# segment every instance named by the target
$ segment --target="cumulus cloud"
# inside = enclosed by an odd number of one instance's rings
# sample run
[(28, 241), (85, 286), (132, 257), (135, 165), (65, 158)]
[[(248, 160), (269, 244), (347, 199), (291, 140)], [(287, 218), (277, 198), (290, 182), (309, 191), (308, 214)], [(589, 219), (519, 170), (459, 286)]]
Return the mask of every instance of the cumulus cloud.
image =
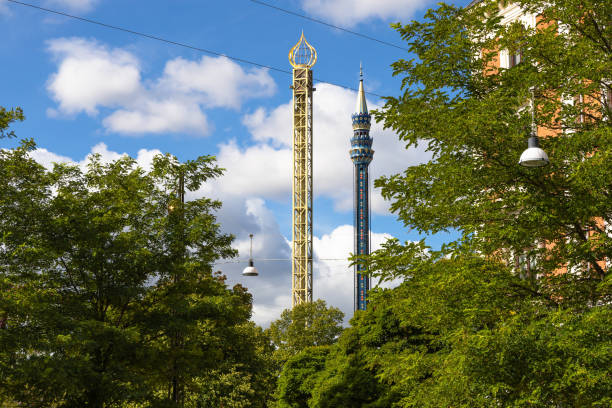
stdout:
[(361, 22), (372, 19), (390, 20), (397, 21), (404, 19), (410, 18), (416, 10), (421, 9), (426, 5), (431, 3), (431, 1), (425, 0), (378, 0), (374, 1), (370, 0), (302, 0), (302, 8), (309, 13), (316, 16), (322, 17), (340, 25), (347, 26), (353, 26)]
[[(291, 105), (290, 101), (269, 111), (261, 108), (243, 118), (243, 123), (251, 133), (255, 144), (242, 149), (233, 142), (221, 144), (217, 160), (227, 171), (217, 189), (227, 194), (252, 194), (275, 199), (290, 197), (291, 191), (292, 158), (291, 143), (292, 132)], [(313, 171), (314, 193), (316, 197), (324, 196), (332, 199), (337, 210), (346, 211), (352, 209), (352, 189), (353, 165), (349, 158), (350, 140), (352, 134), (351, 115), (356, 98), (355, 92), (327, 84), (317, 84), (314, 102)], [(382, 124), (373, 123), (371, 133), (373, 139), (374, 159), (370, 166), (371, 180), (381, 176), (400, 172), (408, 166), (426, 162), (432, 157), (423, 147), (406, 149), (393, 132), (383, 129)], [(388, 203), (383, 200), (378, 190), (374, 188), (371, 203), (374, 213), (388, 213)], [(377, 107), (370, 102), (370, 108)]]
[(42, 165), (48, 170), (52, 169), (55, 163), (59, 164), (64, 163), (73, 163), (72, 159), (66, 156), (59, 155), (46, 149), (42, 148), (38, 148), (35, 150), (30, 152), (30, 156), (37, 162)]
[(133, 135), (152, 133), (182, 132), (197, 135), (207, 135), (212, 129), (204, 112), (206, 108), (218, 108), (239, 109), (246, 99), (270, 96), (276, 91), (276, 85), (266, 69), (245, 69), (225, 57), (203, 57), (195, 62), (179, 58), (168, 61), (161, 76), (155, 80), (143, 81), (140, 64), (136, 56), (122, 48), (112, 48), (93, 40), (78, 38), (61, 38), (48, 41), (48, 49), (57, 63), (57, 71), (51, 75), (47, 83), (47, 90), (58, 105), (57, 109), (48, 111), (51, 116), (86, 114), (92, 116), (98, 115), (102, 109), (109, 114), (101, 121), (107, 130), (122, 134)]
[[(226, 261), (221, 261), (214, 267), (227, 275), (230, 286), (238, 283), (248, 288), (253, 297), (253, 319), (256, 323), (265, 327), (273, 320), (277, 319), (283, 310), (291, 307), (291, 249), (290, 244), (280, 231), (277, 218), (278, 214), (273, 213), (266, 205), (265, 201), (261, 198), (227, 197), (223, 200), (223, 206), (218, 214), (218, 220), (224, 231), (235, 235), (236, 239), (233, 246), (239, 251), (238, 260)], [(259, 277), (245, 277), (241, 275), (242, 271), (247, 265), (250, 243), (249, 234), (254, 234), (253, 245), (253, 257), (259, 273)]]
[(48, 90), (59, 104), (59, 110), (67, 114), (74, 114), (83, 111), (91, 115), (97, 114), (99, 106), (113, 107), (126, 103), (142, 91), (140, 83), (140, 70), (137, 59), (129, 53), (120, 49), (110, 49), (96, 42), (78, 38), (62, 38), (48, 42), (48, 49), (58, 62), (58, 71), (50, 76), (47, 86)]
[[(351, 318), (353, 313), (353, 304), (354, 273), (347, 260), (349, 254), (354, 252), (354, 244), (353, 225), (342, 225), (337, 227), (329, 234), (314, 238), (313, 247), (315, 254), (315, 261), (313, 279), (313, 287), (314, 297), (324, 299), (330, 305), (340, 308), (346, 314), (345, 322)], [(391, 234), (371, 232), (371, 251), (379, 249), (384, 242), (392, 238)], [(372, 286), (377, 283), (373, 279)]]
[[(284, 238), (280, 232), (276, 218), (261, 199), (250, 199), (238, 205), (225, 202), (218, 218), (224, 228), (231, 228), (238, 235), (234, 246), (239, 249), (241, 262), (221, 262), (217, 268), (227, 275), (229, 284), (239, 283), (248, 288), (253, 297), (253, 321), (266, 328), (273, 320), (278, 319), (283, 310), (291, 307), (291, 243)], [(353, 251), (353, 226), (342, 225), (337, 227), (330, 233), (319, 237), (315, 236), (313, 242), (314, 257), (313, 268), (313, 298), (325, 300), (328, 305), (340, 308), (345, 314), (345, 323), (353, 316), (353, 270), (349, 266), (348, 257)], [(254, 233), (253, 254), (255, 265), (259, 272), (259, 277), (242, 277), (241, 272), (246, 265), (249, 245), (248, 233)], [(380, 249), (382, 243), (393, 236), (389, 234), (372, 232), (372, 250)], [(235, 223), (243, 223), (244, 229)]]
[(180, 58), (169, 61), (165, 66), (164, 75), (160, 81), (160, 86), (165, 89), (178, 91), (187, 94), (198, 95), (203, 104), (209, 107), (222, 107), (239, 109), (245, 98), (265, 97), (270, 96), (276, 91), (276, 84), (265, 69), (257, 69), (246, 72), (239, 65), (224, 57), (214, 58), (205, 56), (199, 61), (190, 61)]
[[(68, 163), (77, 165), (84, 170), (91, 159), (93, 155), (99, 155), (103, 163), (109, 163), (127, 155), (127, 153), (119, 153), (108, 149), (106, 143), (99, 143), (92, 147), (90, 152), (81, 161), (76, 161), (69, 157), (57, 154), (44, 148), (38, 148), (30, 152), (30, 156), (41, 165), (50, 170), (53, 168), (54, 164)], [(137, 165), (146, 170), (150, 169), (152, 165), (153, 157), (161, 153), (161, 151), (154, 149), (140, 149), (136, 156)]]
[(227, 195), (257, 196), (281, 200), (290, 196), (292, 175), (291, 170), (292, 152), (288, 149), (276, 149), (267, 144), (258, 144), (242, 149), (233, 140), (227, 143), (221, 144), (217, 156), (220, 166), (227, 169), (224, 176), (217, 181), (218, 190)]
[[(53, 6), (61, 7), (62, 11), (76, 12), (80, 12), (82, 13), (91, 11), (99, 2), (99, 0), (46, 0), (45, 5), (49, 6)], [(12, 15), (8, 2), (0, 0), (0, 16), (5, 15), (9, 16)]]
[(179, 98), (173, 99), (169, 98), (165, 100), (145, 100), (138, 107), (121, 109), (115, 111), (104, 119), (102, 123), (106, 128), (122, 134), (159, 133), (181, 131), (192, 134), (206, 134), (210, 128), (207, 118), (197, 103), (190, 103)]

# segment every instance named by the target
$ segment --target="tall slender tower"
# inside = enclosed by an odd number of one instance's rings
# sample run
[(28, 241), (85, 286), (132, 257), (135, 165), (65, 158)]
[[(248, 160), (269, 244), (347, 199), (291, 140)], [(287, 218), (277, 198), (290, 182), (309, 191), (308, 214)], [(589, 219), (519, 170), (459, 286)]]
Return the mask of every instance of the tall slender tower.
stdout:
[[(360, 81), (357, 100), (356, 111), (352, 116), (353, 134), (351, 141), (350, 157), (354, 164), (354, 255), (368, 255), (370, 250), (369, 183), (369, 176), (368, 167), (373, 158), (372, 144), (373, 140), (370, 136), (371, 116), (368, 112), (363, 83), (363, 72), (360, 66)], [(367, 305), (367, 296), (370, 286), (370, 278), (362, 273), (364, 266), (357, 263), (354, 272), (354, 310), (365, 310)]]
[(316, 62), (317, 58), (316, 50), (307, 42), (302, 32), (299, 42), (289, 51), (289, 59), (293, 69), (293, 175), (292, 208), (293, 221), (292, 230), (292, 307), (299, 304), (312, 301), (312, 290), (313, 218), (312, 209), (313, 203), (312, 162), (313, 112), (313, 78), (311, 68)]

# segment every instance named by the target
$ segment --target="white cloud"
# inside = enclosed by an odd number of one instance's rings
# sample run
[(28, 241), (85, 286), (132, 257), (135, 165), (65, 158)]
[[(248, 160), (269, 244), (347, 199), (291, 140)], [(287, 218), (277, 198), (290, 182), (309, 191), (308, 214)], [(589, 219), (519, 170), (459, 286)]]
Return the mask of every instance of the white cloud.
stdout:
[(225, 57), (214, 58), (203, 56), (200, 61), (188, 61), (182, 58), (177, 58), (167, 63), (164, 70), (164, 77), (159, 81), (162, 88), (173, 89), (186, 94), (198, 94), (202, 103), (209, 107), (217, 107), (240, 108), (244, 99), (249, 98), (271, 96), (276, 90), (276, 84), (268, 74), (266, 70), (256, 69), (246, 72), (242, 67)]
[[(127, 155), (127, 153), (120, 153), (109, 150), (105, 143), (99, 143), (92, 147), (90, 152), (81, 161), (76, 161), (69, 157), (57, 154), (44, 148), (38, 148), (30, 152), (30, 156), (36, 161), (49, 170), (53, 168), (54, 163), (68, 163), (77, 165), (84, 170), (94, 154), (99, 154), (103, 163), (109, 163)], [(154, 149), (149, 150), (145, 149), (140, 149), (136, 156), (137, 165), (146, 170), (151, 168), (153, 157), (161, 153), (161, 151)]]
[(58, 105), (58, 109), (49, 109), (48, 114), (53, 117), (83, 113), (96, 117), (102, 109), (110, 112), (101, 122), (108, 131), (131, 135), (150, 133), (169, 133), (182, 132), (197, 135), (206, 135), (212, 130), (203, 109), (217, 107), (238, 109), (246, 99), (270, 96), (276, 91), (276, 85), (266, 69), (245, 69), (225, 57), (212, 58), (205, 56), (195, 62), (179, 58), (167, 61), (163, 74), (155, 80), (143, 81), (139, 59), (131, 53), (121, 48), (111, 48), (96, 41), (79, 38), (60, 38), (48, 41), (48, 49), (57, 62), (58, 69), (48, 80), (47, 89)]
[(158, 133), (181, 131), (192, 134), (207, 134), (210, 128), (207, 118), (200, 108), (197, 103), (192, 103), (177, 98), (162, 100), (145, 100), (138, 108), (117, 110), (105, 118), (102, 123), (107, 128), (119, 133), (129, 134)]
[[(291, 191), (292, 158), (291, 143), (292, 126), (291, 115), (291, 103), (286, 103), (270, 111), (261, 108), (243, 118), (243, 123), (250, 131), (256, 144), (241, 150), (234, 142), (222, 143), (218, 157), (220, 165), (228, 170), (220, 181), (216, 189), (227, 194), (248, 194), (277, 199), (290, 197)], [(352, 134), (351, 115), (356, 98), (355, 92), (326, 84), (318, 84), (314, 99), (313, 174), (314, 194), (331, 198), (337, 210), (346, 211), (352, 209), (352, 189), (353, 165), (349, 157), (350, 141)], [(383, 130), (382, 124), (373, 122), (371, 132), (373, 139), (374, 159), (370, 166), (371, 181), (381, 176), (400, 172), (408, 166), (426, 162), (431, 156), (421, 147), (406, 150), (403, 143), (390, 130)], [(388, 213), (388, 204), (382, 198), (378, 189), (372, 189), (372, 210), (377, 213)], [(374, 104), (370, 103), (370, 108), (375, 108)]]
[(73, 163), (72, 159), (68, 157), (64, 156), (51, 152), (46, 149), (42, 148), (38, 148), (35, 150), (30, 152), (30, 156), (37, 162), (42, 165), (48, 170), (52, 170), (54, 163)]
[[(223, 199), (223, 206), (218, 214), (218, 220), (224, 231), (235, 235), (234, 247), (239, 250), (239, 260), (235, 262), (220, 261), (216, 268), (224, 273), (228, 278), (228, 285), (239, 283), (248, 288), (253, 297), (253, 319), (257, 324), (267, 327), (270, 322), (278, 318), (283, 310), (291, 307), (291, 265), (289, 261), (291, 256), (291, 249), (290, 244), (281, 232), (277, 220), (278, 214), (273, 213), (266, 205), (265, 201), (260, 198), (233, 197), (232, 199)], [(253, 255), (255, 266), (259, 272), (259, 277), (245, 277), (241, 275), (242, 271), (247, 265), (250, 243), (249, 234), (254, 234), (253, 243)]]
[[(353, 270), (347, 260), (336, 260), (343, 258), (348, 258), (349, 254), (354, 252), (354, 244), (353, 225), (343, 225), (337, 227), (329, 234), (314, 238), (313, 246), (315, 253), (315, 260), (313, 282), (314, 297), (326, 300), (327, 304), (340, 308), (345, 313), (347, 322), (353, 314), (353, 291), (354, 285)], [(392, 237), (391, 234), (371, 232), (371, 251), (379, 249), (384, 242)], [(373, 278), (372, 285), (377, 283)], [(394, 282), (394, 286), (400, 282)]]
[[(239, 249), (241, 262), (220, 263), (217, 268), (227, 275), (229, 284), (240, 283), (248, 288), (253, 297), (253, 320), (265, 328), (274, 320), (279, 318), (282, 311), (291, 307), (291, 244), (280, 233), (275, 215), (266, 206), (262, 199), (250, 199), (240, 205), (233, 204), (229, 201), (224, 201), (224, 208), (220, 211), (219, 220), (223, 228), (236, 233), (238, 237), (234, 246)], [(313, 298), (325, 300), (328, 305), (340, 308), (345, 314), (345, 323), (353, 316), (353, 272), (347, 260), (353, 249), (353, 227), (349, 225), (340, 225), (328, 234), (314, 238)], [(253, 248), (254, 263), (259, 272), (259, 277), (242, 277), (241, 272), (246, 265), (249, 245), (248, 233), (254, 233)], [(380, 249), (382, 243), (391, 238), (390, 234), (373, 232), (372, 237), (372, 250)], [(392, 286), (400, 283), (393, 281)]]
[(67, 114), (74, 114), (83, 111), (91, 115), (97, 114), (99, 106), (113, 107), (121, 105), (136, 97), (142, 91), (140, 83), (140, 71), (137, 59), (129, 53), (120, 49), (110, 49), (96, 42), (78, 38), (61, 38), (49, 42), (48, 49), (58, 61), (58, 71), (49, 78), (47, 88), (59, 105), (59, 110)]
[(46, 2), (50, 5), (60, 6), (64, 7), (64, 10), (80, 12), (87, 12), (92, 10), (99, 2), (99, 0), (49, 0)]
[(219, 190), (225, 194), (237, 196), (257, 196), (276, 199), (280, 200), (289, 196), (291, 189), (291, 162), (292, 158), (291, 151), (287, 149), (275, 149), (271, 146), (266, 144), (257, 144), (243, 150), (233, 141), (221, 145), (217, 156), (220, 166), (227, 169), (224, 176), (216, 181)]
[(317, 0), (302, 0), (302, 8), (309, 13), (316, 16), (321, 17), (340, 25), (349, 27), (370, 19), (377, 19), (398, 21), (409, 18), (413, 15), (415, 11), (421, 9), (426, 5), (433, 2), (426, 0)]

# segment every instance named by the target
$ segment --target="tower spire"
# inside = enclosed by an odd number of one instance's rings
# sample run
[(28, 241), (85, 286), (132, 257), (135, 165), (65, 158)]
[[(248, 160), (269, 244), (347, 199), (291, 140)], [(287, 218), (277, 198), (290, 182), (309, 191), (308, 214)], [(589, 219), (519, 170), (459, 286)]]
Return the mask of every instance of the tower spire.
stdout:
[[(350, 157), (354, 165), (354, 252), (357, 256), (368, 255), (370, 250), (369, 183), (369, 165), (373, 158), (372, 144), (373, 140), (370, 136), (371, 116), (368, 112), (363, 83), (363, 69), (360, 63), (360, 81), (355, 112), (352, 116), (353, 134), (351, 141)], [(370, 281), (363, 264), (357, 263), (354, 268), (354, 310), (366, 310), (367, 304), (367, 297), (370, 286)]]
[(365, 94), (363, 83), (363, 72), (362, 65), (360, 62), (360, 80), (358, 92), (358, 96), (355, 111), (356, 114), (368, 114), (368, 112)]

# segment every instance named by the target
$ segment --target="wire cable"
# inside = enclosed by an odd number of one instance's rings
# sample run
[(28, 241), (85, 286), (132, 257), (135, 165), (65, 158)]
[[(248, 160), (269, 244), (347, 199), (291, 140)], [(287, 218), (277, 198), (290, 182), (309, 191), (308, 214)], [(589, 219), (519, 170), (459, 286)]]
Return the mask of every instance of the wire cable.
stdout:
[[(199, 47), (153, 35), (113, 25), (95, 20), (90, 19), (43, 7), (28, 3), (16, 0), (4, 0), (12, 3), (54, 14), (78, 20), (84, 22), (123, 32), (172, 45), (189, 49), (216, 56), (225, 57), (231, 60), (241, 63), (255, 66), (286, 74), (292, 75), (291, 71), (285, 69), (279, 68), (238, 57), (231, 56), (223, 53)], [(317, 78), (313, 78), (318, 82), (336, 86), (353, 91), (358, 91), (358, 89)], [(384, 96), (370, 92), (364, 93), (380, 98)]]
[(336, 29), (349, 33), (353, 35), (383, 44), (389, 46), (406, 51), (410, 51), (407, 48), (382, 40), (357, 32), (320, 20), (289, 10), (280, 7), (258, 0), (248, 0), (254, 3), (274, 9), (300, 18), (304, 19)]
[[(276, 261), (285, 261), (289, 262), (293, 260), (289, 258), (253, 258), (253, 261), (261, 262)], [(213, 262), (214, 265), (224, 264), (237, 263), (241, 263), (248, 262), (248, 259), (237, 259), (239, 260), (233, 259), (235, 260), (229, 260), (218, 262)], [(348, 258), (319, 258), (312, 261), (342, 261), (349, 262)]]

